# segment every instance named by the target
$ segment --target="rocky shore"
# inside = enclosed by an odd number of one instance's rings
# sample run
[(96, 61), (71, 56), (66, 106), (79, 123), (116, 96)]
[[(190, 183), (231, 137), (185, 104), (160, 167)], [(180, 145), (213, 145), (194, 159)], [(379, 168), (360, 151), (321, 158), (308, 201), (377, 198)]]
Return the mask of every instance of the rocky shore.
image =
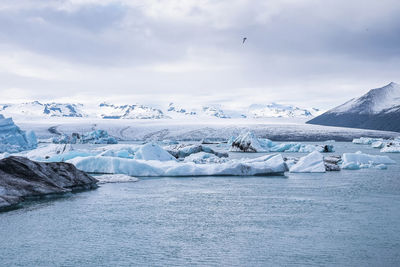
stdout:
[(47, 195), (58, 194), (94, 189), (98, 187), (96, 179), (82, 171), (78, 170), (75, 166), (69, 163), (61, 162), (56, 162), (48, 163), (32, 161), (26, 158), (13, 156), (0, 160), (0, 211), (11, 209), (17, 207), (23, 200), (34, 198), (39, 198)]

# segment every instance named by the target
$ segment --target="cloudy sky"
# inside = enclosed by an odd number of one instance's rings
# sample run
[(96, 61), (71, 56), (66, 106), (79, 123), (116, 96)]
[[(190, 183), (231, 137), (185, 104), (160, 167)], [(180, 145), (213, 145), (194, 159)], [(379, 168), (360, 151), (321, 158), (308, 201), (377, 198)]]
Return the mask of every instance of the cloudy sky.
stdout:
[[(56, 101), (133, 103), (156, 104), (174, 102), (196, 105), (202, 103), (227, 105), (232, 107), (258, 103), (280, 102), (307, 107), (329, 108), (365, 92), (370, 88), (380, 87), (392, 81), (400, 82), (400, 2), (396, 0), (251, 0), (56, 0), (0, 0), (0, 102), (17, 102), (27, 100)], [(242, 45), (242, 37), (249, 38)]]

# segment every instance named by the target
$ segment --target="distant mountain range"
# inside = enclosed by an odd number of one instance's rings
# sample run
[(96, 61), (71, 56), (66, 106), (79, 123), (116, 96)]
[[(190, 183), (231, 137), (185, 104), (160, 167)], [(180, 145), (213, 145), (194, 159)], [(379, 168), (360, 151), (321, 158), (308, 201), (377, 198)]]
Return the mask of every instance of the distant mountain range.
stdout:
[(354, 98), (345, 103), (326, 112), (321, 115), (314, 118), (307, 122), (311, 124), (357, 128), (379, 130), (383, 130), (400, 132), (400, 85), (393, 82), (383, 87), (374, 89), (373, 89), (364, 95), (358, 98)]
[(26, 103), (14, 104), (0, 104), (0, 112), (8, 116), (44, 117), (96, 117), (106, 119), (153, 119), (212, 118), (224, 119), (237, 118), (253, 118), (257, 119), (262, 118), (311, 118), (318, 114), (319, 110), (314, 108), (310, 109), (303, 109), (298, 107), (273, 103), (267, 104), (254, 104), (243, 110), (239, 110), (225, 109), (218, 105), (212, 106), (203, 106), (199, 108), (187, 108), (171, 103), (164, 109), (157, 108), (144, 105), (135, 104), (131, 105), (116, 105), (108, 103), (102, 103), (95, 107), (90, 109), (81, 104), (61, 103), (42, 103), (35, 101)]
[(25, 103), (15, 104), (0, 104), (0, 113), (24, 115), (28, 116), (37, 117), (43, 116), (56, 117), (84, 117), (86, 116), (82, 110), (84, 105), (80, 104), (73, 104), (51, 103), (41, 103), (37, 101)]

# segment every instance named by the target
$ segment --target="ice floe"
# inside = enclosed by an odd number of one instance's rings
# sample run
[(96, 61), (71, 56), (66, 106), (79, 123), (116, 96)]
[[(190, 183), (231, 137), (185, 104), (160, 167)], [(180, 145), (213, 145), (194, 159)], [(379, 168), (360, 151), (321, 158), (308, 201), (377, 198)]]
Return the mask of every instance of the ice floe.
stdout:
[(305, 144), (293, 142), (285, 143), (277, 143), (267, 139), (256, 138), (254, 134), (250, 131), (240, 135), (232, 142), (231, 146), (230, 151), (251, 152), (292, 152), (309, 153), (314, 151), (323, 152), (334, 152), (334, 148), (332, 144), (319, 145), (309, 144)]
[(383, 169), (381, 165), (395, 164), (396, 162), (387, 156), (373, 155), (361, 153), (359, 150), (358, 152), (354, 153), (344, 153), (342, 157), (342, 161), (341, 168), (344, 169), (355, 170), (365, 168), (371, 168), (375, 167), (381, 169)]
[(321, 173), (326, 171), (325, 168), (324, 159), (321, 153), (317, 151), (315, 151), (303, 157), (301, 157), (297, 163), (290, 167), (290, 172), (297, 173)]
[(81, 134), (77, 133), (73, 133), (69, 136), (64, 134), (57, 136), (52, 139), (52, 142), (58, 144), (112, 144), (116, 144), (119, 142), (113, 137), (109, 136), (108, 132), (107, 131), (98, 129), (81, 135)]
[(202, 152), (210, 153), (215, 155), (219, 157), (228, 157), (228, 154), (215, 151), (209, 147), (207, 146), (200, 145), (186, 144), (177, 144), (179, 145), (174, 145), (166, 146), (163, 148), (176, 158), (184, 158), (192, 154)]
[(229, 158), (219, 157), (214, 154), (205, 152), (199, 152), (190, 155), (183, 160), (186, 162), (193, 162), (197, 164), (219, 163), (225, 162), (229, 160), (227, 159)]
[(383, 141), (383, 138), (377, 138), (363, 137), (359, 137), (361, 138), (357, 138), (353, 139), (352, 143), (357, 144), (371, 145), (373, 143), (379, 141)]
[(131, 182), (135, 182), (139, 180), (138, 178), (123, 174), (105, 174), (101, 175), (96, 175), (95, 177), (99, 182), (100, 184), (107, 183), (116, 183)]
[(286, 166), (281, 155), (269, 155), (253, 159), (232, 160), (222, 163), (198, 164), (191, 162), (186, 162), (143, 160), (99, 156), (81, 157), (75, 158), (68, 161), (76, 166), (77, 168), (87, 172), (96, 173), (102, 173), (123, 174), (140, 177), (143, 176), (216, 176), (227, 175), (240, 176), (263, 175), (270, 175), (283, 174), (286, 170)]

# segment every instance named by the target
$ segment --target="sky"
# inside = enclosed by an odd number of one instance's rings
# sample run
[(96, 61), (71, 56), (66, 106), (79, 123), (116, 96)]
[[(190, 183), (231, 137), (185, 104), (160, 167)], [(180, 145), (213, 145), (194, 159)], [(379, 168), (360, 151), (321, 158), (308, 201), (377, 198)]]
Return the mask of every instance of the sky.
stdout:
[(232, 108), (273, 102), (328, 109), (365, 93), (370, 89), (383, 86), (392, 81), (400, 83), (400, 1), (396, 0), (320, 0), (217, 0), (29, 0), (0, 0), (0, 98), (2, 103), (38, 100), (44, 101), (91, 103), (107, 102), (119, 104), (146, 104), (155, 106), (171, 102), (194, 106), (205, 104), (223, 105)]

